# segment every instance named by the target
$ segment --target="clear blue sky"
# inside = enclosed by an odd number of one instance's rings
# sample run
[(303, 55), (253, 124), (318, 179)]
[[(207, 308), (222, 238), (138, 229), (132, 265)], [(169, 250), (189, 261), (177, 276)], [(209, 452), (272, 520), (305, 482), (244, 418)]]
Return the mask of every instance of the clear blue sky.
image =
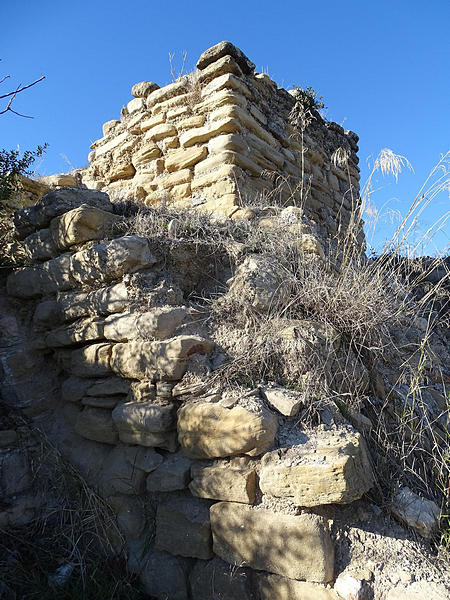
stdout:
[[(450, 4), (449, 0), (379, 0), (375, 2), (360, 0), (284, 1), (189, 1), (98, 0), (73, 2), (24, 0), (19, 3), (1, 2), (0, 75), (11, 74), (11, 79), (0, 87), (5, 92), (7, 84), (27, 83), (45, 74), (46, 80), (16, 98), (15, 109), (35, 117), (31, 120), (7, 114), (0, 117), (0, 148), (29, 149), (48, 141), (49, 148), (39, 170), (42, 175), (61, 172), (86, 165), (90, 143), (101, 136), (101, 123), (120, 116), (120, 108), (130, 100), (132, 84), (142, 80), (154, 80), (161, 86), (171, 81), (167, 54), (174, 51), (178, 60), (183, 50), (188, 51), (187, 70), (191, 70), (203, 50), (226, 38), (242, 49), (256, 65), (258, 71), (264, 70), (283, 87), (310, 85), (322, 95), (328, 108), (327, 117), (355, 131), (360, 137), (360, 162), (363, 180), (368, 176), (367, 159), (385, 147), (408, 157), (416, 173), (402, 173), (396, 186), (390, 178), (379, 182), (382, 188), (371, 197), (375, 205), (404, 212), (432, 167), (449, 148), (450, 66), (449, 40)], [(449, 192), (440, 194), (421, 221), (420, 227), (425, 228), (449, 207)], [(392, 227), (386, 222), (380, 224), (375, 242), (379, 244)], [(440, 249), (450, 242), (448, 227), (437, 240)]]

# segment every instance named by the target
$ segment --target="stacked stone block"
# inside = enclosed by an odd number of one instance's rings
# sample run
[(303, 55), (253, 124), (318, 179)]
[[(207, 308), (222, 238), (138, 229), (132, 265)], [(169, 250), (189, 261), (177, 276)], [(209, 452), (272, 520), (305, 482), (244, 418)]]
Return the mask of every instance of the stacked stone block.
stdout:
[[(265, 599), (276, 597), (337, 599), (336, 594), (327, 586), (334, 578), (333, 545), (327, 520), (313, 509), (322, 504), (351, 502), (361, 497), (373, 484), (363, 438), (348, 426), (333, 432), (313, 432), (288, 444), (280, 442), (279, 427), (298, 418), (300, 403), (293, 392), (279, 388), (257, 395), (229, 397), (185, 382), (192, 357), (214, 353), (214, 343), (200, 334), (179, 332), (190, 312), (185, 304), (167, 301), (140, 311), (133, 305), (131, 284), (134, 274), (151, 277), (161, 267), (146, 238), (113, 234), (119, 220), (105, 193), (68, 188), (45, 196), (33, 209), (24, 209), (16, 218), (18, 234), (30, 255), (30, 265), (9, 274), (7, 287), (11, 296), (35, 302), (33, 351), (45, 355), (48, 363), (59, 364), (59, 401), (49, 419), (59, 419), (60, 449), (107, 501), (115, 513), (126, 543), (129, 568), (139, 573), (146, 590), (156, 598), (190, 598), (200, 600), (217, 598), (218, 588), (222, 598)], [(35, 237), (46, 239), (50, 255), (35, 255)], [(149, 515), (148, 506), (154, 506), (154, 516)]]
[[(334, 123), (324, 121), (317, 114), (303, 134), (290, 117), (296, 99), (264, 74), (255, 73), (253, 63), (237, 48), (228, 42), (221, 42), (202, 54), (197, 64), (197, 70), (175, 82), (160, 88), (151, 81), (134, 85), (132, 92), (136, 97), (123, 109), (121, 119), (104, 123), (102, 138), (93, 143), (89, 159), (91, 166), (83, 173), (83, 180), (88, 186), (125, 196), (131, 196), (150, 205), (158, 205), (163, 202), (178, 208), (192, 208), (210, 213), (220, 213), (232, 218), (249, 218), (253, 214), (245, 208), (253, 203), (303, 205), (307, 216), (318, 222), (327, 234), (335, 235), (340, 227), (349, 224), (351, 210), (359, 206), (358, 136)], [(345, 167), (334, 158), (343, 152), (348, 157)]]

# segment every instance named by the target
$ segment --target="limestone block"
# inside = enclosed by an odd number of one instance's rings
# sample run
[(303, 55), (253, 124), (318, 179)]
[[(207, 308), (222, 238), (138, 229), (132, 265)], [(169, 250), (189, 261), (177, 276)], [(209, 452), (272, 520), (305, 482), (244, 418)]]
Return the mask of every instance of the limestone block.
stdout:
[(248, 133), (245, 138), (250, 147), (259, 152), (266, 158), (280, 169), (285, 165), (285, 159), (282, 153), (276, 149), (270, 144), (263, 140), (259, 137), (252, 133)]
[(154, 470), (147, 478), (147, 490), (151, 492), (170, 492), (183, 489), (187, 487), (191, 479), (190, 472), (192, 462), (180, 451), (165, 459), (163, 463)]
[(155, 143), (150, 141), (151, 142), (145, 142), (139, 151), (138, 151), (132, 155), (132, 162), (136, 169), (141, 166), (161, 156), (161, 151)]
[(73, 279), (83, 284), (102, 282), (122, 277), (126, 273), (131, 273), (143, 267), (150, 267), (157, 262), (150, 251), (147, 239), (139, 236), (124, 236), (73, 254), (70, 259), (70, 272)]
[(189, 147), (201, 143), (206, 142), (213, 137), (214, 137), (223, 133), (241, 133), (242, 128), (238, 120), (233, 118), (224, 117), (202, 127), (195, 128), (180, 134), (179, 138), (181, 147)]
[(165, 552), (160, 552), (156, 550), (151, 550), (145, 557), (142, 562), (143, 566), (139, 573), (139, 578), (145, 592), (150, 596), (158, 600), (185, 600), (189, 597), (187, 576), (188, 572), (188, 565), (184, 559), (173, 556)]
[[(140, 135), (142, 133), (141, 128), (141, 124), (146, 115), (146, 112), (139, 112), (139, 113), (130, 118), (130, 120), (126, 123), (127, 129), (131, 135), (136, 136)], [(120, 146), (119, 149), (123, 147), (124, 146)]]
[(349, 503), (362, 497), (373, 485), (373, 478), (363, 438), (356, 431), (343, 429), (333, 432), (311, 433), (304, 443), (298, 445), (268, 453), (263, 457), (260, 475), (260, 487), (263, 492), (274, 496), (291, 498), (298, 506), (313, 506), (336, 503), (341, 504)]
[(168, 85), (151, 92), (147, 99), (146, 104), (149, 109), (158, 103), (159, 103), (180, 94), (185, 93), (187, 84), (186, 78), (182, 78), (181, 80)]
[[(223, 215), (229, 218), (233, 216), (239, 209), (239, 197), (237, 193), (227, 193), (231, 190), (236, 188), (233, 186), (229, 186), (229, 184), (234, 182), (222, 181), (202, 191), (206, 197), (212, 196), (212, 199), (195, 208), (195, 210), (204, 214), (215, 215)], [(222, 190), (223, 194), (219, 194)]]
[(86, 316), (89, 314), (96, 314), (100, 315), (122, 311), (129, 303), (127, 287), (122, 282), (90, 292), (68, 292), (60, 294), (56, 303), (59, 311), (61, 312), (63, 319), (67, 321)]
[(139, 402), (147, 401), (151, 400), (155, 400), (156, 396), (156, 385), (150, 380), (146, 381), (135, 381), (131, 382), (129, 400), (131, 401), (133, 400)]
[(211, 499), (253, 504), (255, 500), (256, 474), (255, 470), (242, 464), (242, 460), (226, 462), (207, 467), (200, 465), (193, 465), (191, 470), (192, 480), (189, 486), (190, 491), (194, 496)]
[(254, 104), (250, 104), (249, 109), (250, 114), (254, 117), (263, 125), (267, 125), (267, 118), (263, 112)]
[(112, 228), (113, 224), (119, 222), (121, 217), (85, 204), (79, 207), (70, 211), (52, 220), (50, 226), (50, 231), (54, 242), (59, 249), (63, 250), (75, 244), (79, 244), (87, 241), (99, 239), (103, 236)]
[(3, 498), (21, 493), (32, 485), (32, 475), (26, 452), (20, 450), (0, 450), (0, 492)]
[(177, 131), (174, 125), (170, 124), (162, 124), (151, 127), (145, 134), (144, 139), (144, 144), (150, 141), (156, 142), (168, 137), (171, 137), (177, 134)]
[(203, 175), (195, 176), (190, 184), (193, 191), (211, 186), (223, 180), (229, 180), (224, 182), (228, 185), (217, 188), (213, 190), (214, 196), (219, 198), (224, 194), (231, 193), (237, 191), (237, 183), (242, 179), (244, 175), (241, 169), (234, 165), (224, 165), (215, 171)]
[[(162, 173), (164, 169), (164, 159), (154, 159), (154, 160), (143, 163), (140, 164), (137, 169), (137, 173), (141, 176), (144, 175), (148, 175), (154, 178)], [(133, 183), (135, 186), (136, 181), (133, 179)], [(144, 184), (144, 188), (146, 187)]]
[(186, 168), (181, 170), (176, 171), (159, 179), (158, 180), (158, 189), (169, 189), (177, 185), (188, 183), (192, 180), (192, 174), (191, 170)]
[(28, 236), (23, 242), (23, 247), (26, 254), (31, 261), (44, 261), (56, 257), (59, 253), (58, 249), (54, 241), (49, 228), (45, 228)]
[(242, 135), (232, 134), (225, 134), (212, 138), (208, 143), (208, 152), (211, 154), (215, 154), (220, 153), (227, 150), (242, 153), (248, 152), (249, 147), (247, 142)]
[(130, 388), (130, 382), (119, 377), (110, 377), (93, 381), (86, 391), (86, 395), (99, 397), (106, 396), (120, 395), (127, 394)]
[(181, 497), (159, 504), (156, 517), (156, 528), (155, 547), (159, 550), (164, 550), (173, 555), (205, 559), (213, 557), (209, 508), (210, 502), (190, 497)]
[(207, 66), (225, 56), (232, 56), (245, 74), (249, 74), (253, 72), (255, 68), (255, 66), (241, 50), (228, 41), (222, 41), (202, 53), (196, 65), (199, 70), (204, 70)]
[(142, 98), (134, 98), (134, 99), (128, 102), (127, 107), (128, 114), (133, 114), (133, 113), (143, 109), (145, 106), (145, 100)]
[(188, 117), (184, 118), (177, 121), (176, 125), (178, 132), (180, 132), (188, 129), (197, 128), (203, 126), (205, 123), (206, 118), (205, 115), (195, 115)]
[(68, 346), (82, 342), (95, 341), (103, 338), (103, 319), (95, 318), (80, 320), (72, 325), (59, 328), (52, 331), (45, 335), (44, 341), (46, 346), (53, 348)]
[(120, 404), (113, 410), (112, 417), (119, 434), (120, 439), (125, 443), (132, 444), (138, 444), (144, 446), (153, 446), (154, 436), (150, 435), (147, 439), (147, 434), (166, 432), (175, 428), (175, 423), (176, 407), (171, 403), (157, 403), (150, 404), (146, 402), (128, 402)]
[(260, 176), (263, 170), (263, 169), (250, 158), (240, 153), (227, 150), (213, 155), (206, 159), (200, 162), (195, 166), (194, 173), (197, 176), (201, 176), (203, 173), (214, 170), (225, 164), (230, 164), (238, 166), (242, 169), (249, 172), (252, 176)]
[(21, 298), (31, 298), (36, 296), (49, 294), (70, 289), (73, 285), (73, 281), (70, 276), (70, 267), (71, 255), (65, 254), (45, 262), (38, 266), (26, 267), (17, 270), (11, 273), (7, 279), (7, 291), (9, 295)]
[(118, 443), (119, 439), (118, 433), (114, 425), (111, 415), (111, 411), (102, 408), (86, 407), (77, 416), (74, 427), (76, 432), (81, 436), (88, 439), (99, 442), (113, 445)]
[(102, 127), (103, 135), (106, 136), (113, 132), (115, 129), (120, 123), (120, 121), (116, 120), (111, 120), (109, 121), (104, 123)]
[(93, 344), (77, 350), (74, 350), (71, 354), (71, 373), (80, 377), (99, 377), (107, 375), (111, 375), (110, 366), (110, 358), (112, 345), (107, 343)]
[(288, 297), (288, 290), (283, 269), (275, 259), (262, 257), (257, 255), (253, 255), (247, 257), (244, 261), (238, 268), (235, 275), (230, 281), (229, 293), (238, 297), (245, 297), (258, 312), (266, 313), (278, 305), (285, 303)]
[(310, 581), (325, 584), (333, 579), (334, 552), (327, 524), (323, 518), (313, 514), (289, 515), (253, 508), (243, 504), (220, 502), (211, 507), (210, 511), (214, 552), (224, 560), (232, 565), (247, 566), (257, 570), (264, 570), (293, 579)]
[[(257, 600), (252, 587), (252, 579), (249, 569), (238, 569), (226, 563), (217, 557), (209, 561), (197, 561), (190, 575), (190, 582), (193, 600)], [(278, 597), (274, 596), (270, 600), (278, 599)]]
[(165, 117), (164, 113), (160, 113), (152, 117), (146, 119), (141, 122), (141, 132), (145, 132), (149, 130), (158, 125), (164, 124), (165, 122)]
[(212, 124), (217, 121), (221, 122), (222, 120), (232, 119), (236, 120), (250, 131), (267, 143), (278, 148), (278, 144), (274, 137), (261, 125), (258, 122), (248, 111), (238, 106), (232, 106), (228, 105), (215, 110), (211, 115)]
[(123, 179), (129, 179), (133, 177), (136, 171), (134, 165), (127, 159), (119, 161), (114, 161), (111, 167), (108, 172), (109, 181), (114, 182)]
[(34, 231), (48, 227), (52, 219), (66, 212), (83, 204), (87, 204), (106, 211), (112, 211), (112, 206), (107, 195), (100, 191), (75, 188), (65, 188), (50, 192), (43, 197), (34, 205), (17, 211), (14, 215), (14, 223), (18, 238), (22, 239)]
[(165, 161), (166, 169), (170, 172), (186, 169), (186, 168), (196, 164), (207, 155), (207, 146), (194, 146), (187, 149), (182, 148), (175, 150), (168, 155)]
[(430, 539), (439, 526), (440, 510), (438, 506), (435, 502), (421, 498), (406, 486), (399, 489), (393, 499), (392, 510), (393, 514), (399, 519), (417, 531), (420, 535), (426, 539)]
[(241, 79), (230, 73), (227, 73), (214, 79), (202, 88), (201, 95), (203, 99), (213, 93), (226, 88), (232, 89), (247, 98), (251, 96), (251, 93), (247, 85)]
[(177, 135), (174, 136), (165, 138), (160, 143), (162, 149), (165, 154), (169, 151), (167, 150), (175, 149), (179, 147), (179, 139)]
[[(188, 114), (192, 111), (191, 110), (189, 106), (177, 106), (168, 110), (167, 109), (166, 118), (169, 120), (173, 120)], [(179, 128), (178, 125), (178, 121), (177, 124), (177, 129)]]
[(186, 92), (188, 93), (181, 94), (163, 101), (157, 104), (151, 108), (152, 115), (156, 115), (163, 111), (166, 115), (168, 111), (180, 106), (185, 106), (191, 104), (191, 96), (190, 92)]
[(334, 591), (323, 586), (308, 582), (298, 581), (277, 575), (260, 574), (258, 577), (259, 588), (261, 596), (261, 600), (296, 600), (341, 600), (341, 597)]
[(146, 473), (132, 464), (127, 458), (127, 453), (129, 449), (123, 446), (117, 446), (110, 451), (104, 463), (100, 476), (99, 487), (103, 495), (107, 496), (119, 494), (134, 495), (141, 494), (144, 490)]
[(117, 135), (116, 135), (111, 139), (105, 138), (109, 140), (95, 147), (95, 154), (96, 162), (101, 157), (106, 155), (109, 152), (120, 146), (127, 141), (128, 132), (126, 131)]
[(126, 459), (132, 465), (146, 473), (150, 473), (159, 467), (163, 461), (163, 457), (152, 448), (146, 448), (133, 446), (125, 448), (125, 455)]
[(139, 338), (144, 339), (154, 338), (161, 339), (170, 337), (174, 332), (183, 322), (187, 314), (187, 310), (182, 307), (157, 307), (150, 312), (140, 313), (124, 313), (107, 317), (104, 322), (104, 336), (108, 339), (118, 341), (125, 341)]
[(133, 85), (131, 92), (135, 98), (145, 98), (152, 92), (160, 88), (156, 83), (149, 81), (143, 81)]
[(184, 451), (190, 458), (199, 459), (231, 456), (239, 454), (247, 454), (251, 456), (257, 456), (272, 446), (278, 427), (277, 417), (262, 409), (259, 415), (239, 406), (228, 409), (220, 405), (206, 402), (184, 404), (178, 411), (178, 439)]
[(279, 412), (285, 416), (289, 417), (293, 417), (297, 415), (302, 405), (304, 399), (302, 395), (298, 392), (277, 386), (278, 387), (263, 387), (261, 391), (263, 396), (268, 403)]
[(211, 111), (227, 105), (236, 105), (246, 109), (247, 105), (247, 100), (244, 96), (232, 90), (227, 89), (223, 89), (212, 93), (196, 106), (196, 110), (200, 113), (207, 113)]

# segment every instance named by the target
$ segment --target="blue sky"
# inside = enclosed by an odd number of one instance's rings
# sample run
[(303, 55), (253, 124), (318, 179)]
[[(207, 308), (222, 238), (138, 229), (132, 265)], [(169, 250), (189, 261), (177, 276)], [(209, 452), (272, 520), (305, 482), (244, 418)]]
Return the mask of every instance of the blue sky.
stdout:
[[(175, 62), (187, 50), (186, 70), (191, 70), (203, 50), (226, 38), (242, 49), (256, 65), (258, 71), (265, 70), (281, 87), (312, 86), (324, 98), (328, 117), (360, 135), (360, 162), (363, 182), (368, 175), (367, 160), (386, 147), (407, 157), (414, 168), (414, 173), (404, 172), (396, 185), (392, 178), (376, 181), (372, 202), (378, 207), (404, 213), (431, 169), (449, 148), (450, 64), (449, 38), (450, 4), (447, 0), (406, 0), (367, 2), (363, 0), (268, 2), (264, 1), (190, 2), (175, 0), (169, 2), (100, 0), (72, 2), (24, 0), (18, 4), (1, 2), (0, 77), (11, 73), (11, 79), (3, 83), (0, 89), (6, 92), (6, 84), (27, 83), (45, 74), (46, 80), (18, 97), (14, 105), (17, 111), (33, 115), (35, 119), (23, 119), (10, 114), (0, 116), (0, 148), (30, 149), (44, 142), (50, 144), (45, 159), (38, 167), (43, 175), (86, 166), (90, 143), (101, 136), (101, 123), (120, 116), (120, 108), (131, 99), (131, 86), (139, 80), (152, 80), (161, 85), (171, 82), (168, 53), (175, 52)], [(437, 196), (419, 222), (419, 229), (425, 229), (450, 207), (448, 191)], [(392, 231), (392, 224), (381, 218), (373, 243), (378, 246)], [(440, 250), (450, 242), (449, 226), (434, 241)]]

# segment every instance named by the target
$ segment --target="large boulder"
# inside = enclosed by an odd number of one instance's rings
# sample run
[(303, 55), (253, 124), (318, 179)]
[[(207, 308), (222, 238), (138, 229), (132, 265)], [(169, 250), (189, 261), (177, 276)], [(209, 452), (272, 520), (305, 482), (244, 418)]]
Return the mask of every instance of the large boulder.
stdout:
[(222, 41), (202, 53), (197, 62), (197, 69), (202, 70), (212, 63), (226, 56), (230, 56), (234, 58), (244, 74), (249, 74), (253, 72), (255, 68), (255, 64), (249, 60), (243, 52), (229, 41)]
[(278, 419), (262, 407), (257, 413), (237, 405), (230, 409), (225, 407), (218, 403), (199, 402), (185, 404), (178, 412), (178, 437), (180, 444), (187, 456), (196, 459), (202, 459), (231, 456), (241, 454), (256, 456), (269, 449), (273, 445), (278, 426)]
[(267, 510), (253, 508), (247, 505), (227, 502), (220, 502), (213, 505), (210, 510), (214, 553), (232, 565), (249, 566), (254, 569), (267, 571), (293, 579), (324, 583), (333, 580), (334, 560), (334, 551), (326, 521), (321, 517), (311, 514), (291, 515), (271, 512)]

